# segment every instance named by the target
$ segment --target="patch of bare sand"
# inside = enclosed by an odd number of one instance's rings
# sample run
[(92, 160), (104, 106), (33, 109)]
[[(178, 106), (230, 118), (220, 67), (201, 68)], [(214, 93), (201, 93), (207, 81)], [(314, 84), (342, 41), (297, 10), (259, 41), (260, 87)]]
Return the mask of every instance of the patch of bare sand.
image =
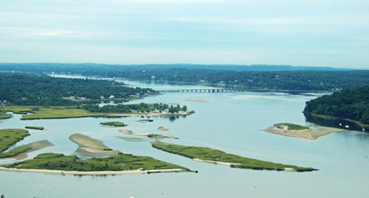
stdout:
[(79, 147), (76, 151), (78, 153), (83, 156), (93, 157), (96, 156), (112, 156), (116, 155), (120, 153), (120, 151), (110, 149), (110, 148), (106, 146), (100, 141), (81, 134), (74, 134), (69, 137), (72, 142), (76, 143)]
[(16, 156), (15, 157), (16, 160), (20, 160), (25, 159), (28, 157), (27, 153), (28, 153), (39, 150), (44, 148), (53, 146), (53, 144), (47, 140), (40, 140), (42, 141), (37, 141), (29, 144), (27, 145), (31, 147), (31, 149), (27, 151)]
[(130, 174), (136, 174), (165, 173), (170, 173), (185, 172), (184, 170), (180, 169), (171, 169), (151, 170), (143, 170), (139, 169), (137, 170), (117, 171), (71, 171), (55, 170), (35, 169), (22, 169), (10, 168), (0, 167), (0, 171), (6, 171), (27, 172), (39, 173), (56, 174), (61, 174), (82, 175), (109, 175)]
[(211, 102), (208, 100), (192, 99), (187, 99), (184, 101), (194, 102), (207, 103)]
[(327, 135), (334, 132), (339, 132), (346, 131), (346, 130), (335, 128), (329, 127), (317, 126), (309, 127), (309, 129), (299, 130), (289, 130), (285, 127), (282, 129), (272, 126), (264, 130), (264, 131), (275, 134), (291, 137), (306, 139), (311, 140), (315, 140), (320, 137)]
[(169, 129), (164, 127), (165, 126), (162, 126), (158, 127), (158, 130), (161, 131), (169, 131)]

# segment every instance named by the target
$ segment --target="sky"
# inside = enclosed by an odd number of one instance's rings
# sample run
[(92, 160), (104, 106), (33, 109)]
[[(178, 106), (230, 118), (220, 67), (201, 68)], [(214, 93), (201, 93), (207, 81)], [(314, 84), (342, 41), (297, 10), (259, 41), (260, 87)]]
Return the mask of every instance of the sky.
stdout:
[(344, 67), (369, 69), (369, 0), (364, 0), (0, 0), (0, 63), (41, 63), (45, 62), (64, 63), (144, 64), (153, 63), (163, 64), (178, 63), (213, 64), (261, 64)]

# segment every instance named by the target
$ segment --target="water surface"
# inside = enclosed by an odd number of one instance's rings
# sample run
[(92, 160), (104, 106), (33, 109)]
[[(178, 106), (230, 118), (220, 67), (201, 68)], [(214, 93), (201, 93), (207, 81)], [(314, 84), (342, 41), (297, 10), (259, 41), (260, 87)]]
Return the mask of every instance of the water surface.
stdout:
[[(15, 146), (46, 139), (55, 145), (30, 154), (29, 159), (43, 152), (55, 152), (73, 155), (78, 146), (67, 139), (71, 134), (80, 133), (102, 141), (107, 147), (127, 153), (149, 156), (199, 171), (199, 174), (191, 173), (154, 174), (146, 175), (90, 176), (55, 175), (38, 173), (0, 172), (1, 183), (0, 192), (8, 198), (33, 197), (128, 197), (132, 196), (139, 197), (244, 197), (277, 198), (346, 197), (365, 198), (369, 197), (369, 170), (369, 134), (360, 132), (346, 132), (334, 133), (314, 141), (280, 136), (262, 131), (262, 129), (279, 122), (290, 122), (303, 125), (307, 124), (302, 111), (306, 102), (317, 96), (292, 95), (279, 93), (171, 93), (142, 99), (131, 103), (148, 102), (169, 102), (185, 104), (197, 113), (171, 121), (167, 118), (151, 117), (155, 122), (141, 123), (137, 122), (141, 117), (131, 117), (110, 119), (106, 118), (88, 118), (53, 120), (36, 120), (20, 121), (20, 115), (13, 115), (12, 119), (0, 121), (0, 128), (23, 128), (28, 125), (46, 127), (45, 131), (30, 130), (31, 135)], [(316, 168), (320, 171), (305, 173), (266, 171), (235, 169), (223, 166), (195, 162), (186, 158), (153, 149), (147, 139), (132, 141), (127, 140), (130, 136), (118, 132), (118, 128), (100, 126), (99, 122), (110, 121), (121, 121), (130, 125), (124, 128), (134, 132), (157, 133), (177, 136), (180, 140), (164, 140), (166, 141), (184, 145), (205, 146), (248, 157), (282, 163)], [(178, 89), (186, 86), (149, 84), (131, 81), (134, 85), (159, 89)], [(210, 100), (210, 103), (189, 102), (185, 99), (195, 99)], [(158, 131), (158, 126), (169, 128), (170, 132)], [(7, 159), (0, 160), (2, 164), (15, 161)], [(187, 86), (192, 89), (197, 86)]]

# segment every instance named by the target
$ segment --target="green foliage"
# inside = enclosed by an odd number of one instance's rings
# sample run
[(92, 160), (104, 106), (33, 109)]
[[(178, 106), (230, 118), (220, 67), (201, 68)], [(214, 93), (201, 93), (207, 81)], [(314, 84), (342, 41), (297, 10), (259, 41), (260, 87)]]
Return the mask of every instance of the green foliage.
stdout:
[(40, 130), (44, 130), (44, 127), (36, 126), (27, 126), (24, 128), (29, 129)]
[(27, 136), (29, 136), (29, 134), (27, 130), (19, 129), (1, 129), (0, 132), (0, 153), (6, 150), (11, 146), (16, 143), (22, 140)]
[[(39, 107), (37, 111), (31, 111), (33, 114), (22, 115), (22, 120), (43, 119), (55, 119), (70, 118), (91, 117), (97, 117), (102, 116), (105, 114), (97, 113), (92, 113), (82, 109), (76, 109), (75, 107), (71, 106), (61, 106), (57, 107)], [(7, 106), (9, 107), (5, 107), (11, 111), (13, 107), (18, 110), (18, 106)]]
[(252, 67), (232, 66), (233, 65), (224, 66), (218, 65), (214, 66), (194, 65), (190, 66), (174, 65), (163, 65), (123, 66), (111, 65), (83, 64), (1, 64), (2, 70), (8, 71), (34, 72), (39, 74), (52, 72), (59, 73), (67, 73), (85, 75), (83, 76), (114, 77), (120, 77), (134, 80), (151, 81), (154, 79), (156, 81), (183, 84), (197, 84), (221, 86), (236, 86), (248, 88), (262, 89), (295, 90), (326, 90), (352, 88), (369, 84), (369, 71), (347, 70), (342, 71), (331, 69), (305, 69), (305, 71), (298, 71), (301, 67), (295, 67), (285, 68), (274, 66), (258, 66), (253, 69), (247, 69)]
[(150, 138), (161, 139), (167, 138), (174, 139), (179, 139), (177, 137), (168, 135), (154, 134), (150, 134), (146, 136)]
[(349, 119), (354, 120), (360, 122), (364, 124), (369, 124), (369, 86), (363, 86), (358, 88), (352, 89), (347, 89), (340, 92), (333, 93), (332, 95), (326, 95), (313, 100), (307, 102), (304, 111), (306, 113), (311, 113), (313, 114), (330, 116), (345, 119)]
[(104, 158), (93, 158), (85, 160), (80, 159), (76, 156), (65, 156), (62, 154), (45, 153), (47, 154), (41, 154), (33, 159), (15, 163), (10, 165), (4, 166), (8, 168), (29, 169), (40, 169), (53, 170), (76, 171), (115, 171), (136, 170), (140, 169), (145, 170), (175, 169), (181, 169), (185, 171), (189, 171), (186, 168), (176, 165), (161, 161), (150, 157), (140, 156), (136, 156), (129, 154), (123, 154), (116, 156)]
[(100, 101), (108, 98), (113, 95), (115, 99), (123, 99), (128, 100), (132, 98), (142, 97), (148, 94), (155, 93), (155, 91), (151, 89), (147, 89), (126, 87), (123, 83), (118, 83), (113, 81), (101, 80), (75, 79), (59, 78), (55, 78), (43, 75), (17, 74), (12, 74), (0, 73), (0, 101), (6, 100), (9, 103), (16, 105), (41, 105), (45, 106), (66, 105), (73, 105), (81, 103), (86, 103), (96, 101)]
[(171, 113), (176, 113), (180, 111), (184, 108), (187, 109), (186, 105), (185, 107), (175, 106), (177, 107), (170, 106), (164, 103), (158, 103), (150, 104), (144, 103), (140, 103), (138, 104), (128, 104), (108, 105), (101, 106), (95, 105), (83, 105), (81, 108), (87, 111), (95, 113), (132, 113), (137, 112), (135, 113), (151, 112), (155, 110), (161, 112), (165, 110), (167, 110)]
[(33, 149), (28, 145), (23, 145), (25, 146), (18, 147), (11, 150), (7, 152), (3, 153), (0, 154), (0, 158), (4, 158), (13, 157), (25, 152), (31, 149)]
[(0, 120), (3, 119), (8, 119), (12, 116), (10, 114), (2, 113), (0, 111)]
[(114, 122), (103, 122), (99, 124), (107, 126), (119, 127), (123, 127), (128, 126), (122, 122), (116, 121)]
[(244, 168), (264, 170), (284, 170), (289, 168), (298, 171), (311, 171), (316, 169), (309, 168), (299, 167), (291, 165), (287, 165), (258, 160), (239, 156), (231, 154), (226, 153), (222, 151), (205, 147), (184, 146), (172, 144), (167, 144), (160, 142), (155, 142), (151, 144), (154, 148), (193, 159), (195, 158), (203, 160), (219, 162), (225, 162), (232, 163), (231, 167), (238, 168)]
[(287, 129), (290, 130), (302, 130), (309, 129), (309, 127), (298, 125), (290, 123), (278, 123), (273, 125), (276, 127), (282, 129), (285, 127), (289, 128)]

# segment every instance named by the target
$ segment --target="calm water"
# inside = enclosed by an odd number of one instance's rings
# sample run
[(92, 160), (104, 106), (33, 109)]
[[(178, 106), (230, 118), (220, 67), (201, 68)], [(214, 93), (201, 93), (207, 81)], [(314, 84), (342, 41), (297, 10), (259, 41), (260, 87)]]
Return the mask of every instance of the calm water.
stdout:
[[(0, 121), (0, 128), (22, 128), (27, 125), (43, 126), (48, 130), (42, 131), (30, 130), (31, 135), (15, 146), (46, 139), (56, 145), (30, 154), (29, 159), (43, 152), (56, 152), (73, 155), (78, 146), (67, 139), (73, 133), (81, 133), (103, 141), (108, 146), (126, 153), (149, 156), (199, 171), (199, 173), (183, 173), (139, 175), (99, 176), (78, 176), (35, 173), (0, 172), (0, 195), (3, 194), (7, 197), (108, 197), (127, 198), (133, 196), (137, 198), (142, 197), (236, 197), (311, 198), (346, 197), (365, 198), (369, 197), (369, 157), (369, 137), (368, 133), (352, 132), (334, 133), (314, 141), (290, 138), (267, 133), (261, 130), (277, 122), (291, 122), (306, 125), (302, 112), (305, 102), (316, 96), (308, 96), (268, 93), (172, 93), (131, 102), (166, 102), (181, 103), (196, 111), (193, 115), (171, 121), (167, 118), (155, 118), (153, 123), (138, 123), (139, 117), (132, 117), (113, 119), (129, 124), (126, 128), (135, 132), (159, 133), (178, 136), (180, 140), (164, 140), (170, 142), (186, 145), (205, 146), (244, 156), (277, 162), (317, 168), (319, 171), (308, 173), (246, 170), (195, 162), (189, 159), (152, 149), (148, 138), (133, 139), (125, 134), (118, 133), (118, 128), (102, 127), (98, 124), (108, 118), (89, 118), (54, 120), (20, 121), (20, 115), (16, 115), (10, 120)], [(140, 83), (130, 81), (134, 85), (159, 89), (174, 89), (179, 86)], [(187, 102), (186, 99), (197, 99), (210, 100), (210, 103)], [(169, 132), (156, 131), (159, 126), (170, 128)], [(12, 162), (14, 160), (0, 160), (2, 164)]]

